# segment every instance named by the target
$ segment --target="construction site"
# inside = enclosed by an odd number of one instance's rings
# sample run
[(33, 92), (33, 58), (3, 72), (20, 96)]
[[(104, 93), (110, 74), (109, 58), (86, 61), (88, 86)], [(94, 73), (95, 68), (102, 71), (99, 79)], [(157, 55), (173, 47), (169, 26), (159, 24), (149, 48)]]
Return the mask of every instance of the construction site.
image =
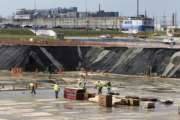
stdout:
[(87, 12), (87, 6), (85, 12), (78, 11), (77, 7), (64, 8), (60, 7), (45, 9), (36, 9), (36, 1), (34, 1), (34, 9), (18, 9), (13, 16), (13, 19), (3, 19), (0, 25), (0, 120), (96, 120), (157, 120), (161, 119), (168, 120), (175, 120), (179, 119), (180, 113), (180, 40), (180, 31), (177, 25), (176, 14), (172, 14), (172, 25), (164, 26), (163, 30), (157, 31), (155, 23), (155, 19), (148, 16), (146, 10), (144, 15), (140, 15), (140, 5), (139, 0), (136, 1), (137, 12), (137, 16), (126, 16), (120, 17), (119, 12), (113, 11), (105, 11), (101, 9), (101, 3), (97, 12)]
[[(62, 120), (90, 119), (88, 120), (121, 119), (156, 120), (163, 118), (168, 120), (177, 119), (180, 113), (179, 102), (179, 73), (180, 69), (179, 54), (180, 45), (178, 37), (171, 41), (170, 39), (156, 38), (121, 37), (109, 38), (100, 38), (93, 34), (94, 37), (60, 36), (60, 38), (49, 37), (35, 34), (28, 30), (7, 30), (1, 29), (0, 46), (0, 102), (0, 119), (5, 120), (27, 119), (30, 120), (35, 119), (40, 120), (44, 119), (51, 120), (63, 119)], [(57, 96), (54, 96), (55, 84), (59, 87)], [(127, 36), (127, 34), (116, 33), (116, 35)], [(32, 90), (31, 84), (35, 86)], [(109, 87), (107, 83), (111, 83)], [(35, 31), (36, 34), (40, 31)]]
[[(0, 79), (1, 99), (1, 110), (0, 108), (1, 119), (46, 119), (50, 120), (61, 119), (65, 120), (82, 119), (98, 120), (101, 119), (137, 119), (141, 120), (148, 119), (153, 119), (165, 118), (169, 120), (178, 118), (179, 105), (178, 103), (179, 99), (178, 95), (179, 91), (179, 87), (178, 83), (179, 77), (179, 45), (177, 41), (175, 45), (166, 44), (161, 41), (148, 42), (149, 40), (146, 41), (136, 40), (132, 42), (131, 40), (127, 41), (119, 40), (106, 42), (102, 41), (64, 40), (38, 40), (34, 41), (30, 40), (1, 40), (0, 45), (0, 61), (1, 75)], [(107, 88), (105, 85), (102, 89), (102, 94), (98, 95), (97, 91), (94, 87), (99, 79), (104, 85), (109, 79), (112, 84), (111, 93), (107, 94)], [(55, 100), (52, 86), (56, 83), (60, 84), (60, 89), (59, 98)], [(32, 95), (30, 92), (31, 90), (29, 86), (30, 83), (36, 83), (36, 94)], [(86, 91), (79, 85), (79, 81), (85, 78), (86, 82)]]

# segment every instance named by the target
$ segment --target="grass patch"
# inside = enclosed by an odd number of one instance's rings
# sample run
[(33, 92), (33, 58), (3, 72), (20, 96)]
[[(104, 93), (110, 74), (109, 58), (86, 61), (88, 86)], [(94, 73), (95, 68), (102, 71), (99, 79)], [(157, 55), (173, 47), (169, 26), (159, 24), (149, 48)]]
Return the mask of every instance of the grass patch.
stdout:
[(27, 29), (0, 29), (0, 35), (34, 35), (34, 33)]
[[(19, 40), (30, 40), (28, 39), (33, 38), (35, 40), (58, 40), (52, 37), (42, 36), (35, 36), (34, 33), (27, 29), (0, 29), (0, 39), (3, 40), (14, 40), (12, 39)], [(120, 31), (116, 30), (95, 30), (77, 29), (55, 29), (53, 30), (57, 33), (64, 33), (64, 36), (73, 36), (92, 37), (96, 37), (103, 34), (109, 34), (115, 37), (128, 37), (128, 34), (125, 34)], [(167, 34), (164, 32), (145, 32), (147, 33), (141, 32), (143, 33), (139, 33), (136, 35), (134, 36), (145, 38), (150, 38), (154, 36), (161, 36)]]
[(53, 40), (56, 38), (44, 36), (35, 36), (35, 34), (29, 30), (27, 29), (0, 29), (0, 40), (28, 40), (32, 38), (35, 40)]
[(116, 30), (87, 30), (83, 29), (79, 30), (75, 29), (55, 29), (53, 30), (57, 33), (64, 33), (64, 36), (98, 36), (104, 34), (117, 35), (121, 35), (124, 34), (120, 31)]

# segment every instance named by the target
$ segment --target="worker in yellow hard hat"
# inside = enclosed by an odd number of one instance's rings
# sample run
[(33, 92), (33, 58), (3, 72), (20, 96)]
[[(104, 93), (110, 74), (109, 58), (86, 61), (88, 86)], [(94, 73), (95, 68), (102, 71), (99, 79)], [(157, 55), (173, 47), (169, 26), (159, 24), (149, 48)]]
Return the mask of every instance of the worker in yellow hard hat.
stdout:
[(56, 82), (53, 87), (55, 94), (55, 98), (57, 99), (59, 94), (60, 88), (58, 84)]
[(97, 86), (95, 86), (98, 91), (98, 94), (102, 94), (103, 85), (101, 81), (99, 80), (98, 80), (95, 85)]
[(31, 94), (34, 95), (36, 95), (36, 84), (34, 83), (30, 83), (29, 86), (31, 90)]

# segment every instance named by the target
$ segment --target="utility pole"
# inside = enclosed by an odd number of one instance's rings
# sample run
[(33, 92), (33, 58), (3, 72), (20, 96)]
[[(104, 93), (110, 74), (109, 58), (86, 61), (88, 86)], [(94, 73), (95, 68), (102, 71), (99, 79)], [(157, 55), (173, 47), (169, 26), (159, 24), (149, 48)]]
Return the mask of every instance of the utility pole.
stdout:
[(137, 0), (137, 17), (139, 17), (139, 0)]
[(172, 26), (175, 26), (175, 13), (172, 13)]
[(85, 0), (85, 6), (86, 18), (87, 16), (87, 0)]
[(87, 5), (87, 0), (85, 0), (85, 4), (86, 14), (86, 27), (87, 33), (88, 35), (89, 25), (89, 20), (88, 16), (89, 18), (88, 14)]
[(177, 15), (175, 11), (172, 15), (172, 26), (176, 27), (177, 25)]
[(161, 27), (162, 27), (164, 31), (167, 30), (168, 23), (167, 22), (167, 17), (165, 13), (164, 14), (162, 17), (161, 23)]
[(36, 0), (34, 0), (34, 8), (36, 11), (37, 7)]
[(99, 13), (101, 10), (101, 5), (99, 3)]
[(34, 19), (35, 33), (35, 37), (36, 36), (37, 28), (36, 29), (37, 25), (36, 21), (37, 19), (36, 15), (37, 9), (37, 7), (36, 0), (34, 0), (34, 13), (33, 18), (34, 16), (33, 20)]

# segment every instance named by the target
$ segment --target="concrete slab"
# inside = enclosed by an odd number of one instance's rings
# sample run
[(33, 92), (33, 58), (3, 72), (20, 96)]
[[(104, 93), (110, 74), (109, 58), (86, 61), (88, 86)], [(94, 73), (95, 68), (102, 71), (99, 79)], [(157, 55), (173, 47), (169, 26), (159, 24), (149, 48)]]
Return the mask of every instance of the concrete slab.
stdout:
[[(149, 80), (141, 78), (136, 77), (130, 78), (125, 76), (120, 78), (118, 75), (105, 76), (101, 75), (97, 76), (91, 76), (90, 80), (91, 79), (100, 79), (102, 80), (107, 79), (111, 79), (114, 87), (116, 87), (112, 89), (120, 92), (121, 96), (132, 95), (136, 95), (140, 97), (148, 96), (151, 97), (156, 97), (159, 99), (168, 99), (173, 98), (175, 104), (168, 106), (163, 105), (156, 102), (156, 108), (152, 110), (146, 110), (142, 107), (141, 103), (139, 107), (120, 106), (111, 108), (107, 108), (101, 107), (97, 104), (86, 101), (77, 101), (67, 100), (63, 98), (62, 91), (59, 99), (54, 99), (54, 90), (50, 89), (37, 90), (37, 96), (32, 96), (29, 91), (0, 91), (0, 120), (60, 120), (111, 120), (109, 119), (116, 120), (158, 120), (163, 118), (165, 120), (172, 120), (179, 119), (178, 110), (178, 104), (180, 101), (180, 87), (179, 89), (180, 84), (178, 80)], [(87, 90), (93, 89), (93, 85), (90, 86)], [(72, 74), (72, 80), (76, 75), (77, 74)], [(60, 88), (63, 89), (63, 87)]]

